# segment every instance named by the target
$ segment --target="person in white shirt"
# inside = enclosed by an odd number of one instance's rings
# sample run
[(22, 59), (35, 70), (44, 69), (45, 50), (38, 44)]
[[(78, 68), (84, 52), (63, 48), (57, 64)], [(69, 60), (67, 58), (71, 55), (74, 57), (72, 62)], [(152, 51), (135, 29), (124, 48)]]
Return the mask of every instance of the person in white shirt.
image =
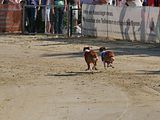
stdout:
[(46, 0), (46, 4), (45, 13), (45, 34), (50, 34), (51, 30), (50, 16), (51, 4), (50, 0)]
[(144, 3), (140, 0), (131, 0), (127, 2), (129, 6), (142, 6), (142, 3)]
[(130, 6), (134, 7), (137, 6), (142, 6), (143, 2), (144, 1), (138, 0), (126, 0), (126, 1), (129, 7)]
[(72, 12), (73, 16), (74, 30), (76, 30), (73, 32), (79, 33), (78, 30), (79, 26), (78, 25), (78, 20), (79, 14), (78, 14), (81, 7), (80, 2), (80, 0), (71, 0), (73, 1), (69, 1), (70, 5), (72, 5), (72, 10), (73, 8)]

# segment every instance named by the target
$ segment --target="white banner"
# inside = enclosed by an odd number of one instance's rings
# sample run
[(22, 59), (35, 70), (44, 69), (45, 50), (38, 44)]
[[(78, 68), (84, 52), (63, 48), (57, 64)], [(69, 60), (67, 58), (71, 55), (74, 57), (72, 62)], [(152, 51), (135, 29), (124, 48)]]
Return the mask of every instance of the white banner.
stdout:
[(151, 7), (119, 7), (104, 5), (91, 5), (83, 4), (82, 9), (82, 34), (91, 36), (104, 37), (110, 37), (120, 39), (124, 39), (134, 41), (155, 42), (160, 43), (160, 37), (159, 33), (160, 25), (159, 20), (160, 22), (160, 18), (159, 16), (160, 12), (159, 8)]

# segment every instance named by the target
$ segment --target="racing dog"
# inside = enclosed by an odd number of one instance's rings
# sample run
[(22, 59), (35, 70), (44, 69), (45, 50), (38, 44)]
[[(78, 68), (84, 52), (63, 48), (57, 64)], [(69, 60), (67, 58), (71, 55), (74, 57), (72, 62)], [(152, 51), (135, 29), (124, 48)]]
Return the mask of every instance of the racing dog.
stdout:
[(114, 68), (113, 64), (112, 66), (114, 60), (114, 56), (115, 56), (113, 52), (111, 51), (107, 51), (105, 47), (100, 47), (99, 50), (102, 62), (103, 62), (105, 70), (106, 68), (106, 64), (107, 62), (107, 67), (111, 67)]
[[(97, 53), (89, 47), (84, 47), (83, 49), (85, 61), (86, 61), (88, 68), (87, 67), (86, 72), (87, 70), (97, 70), (96, 65), (97, 65), (98, 57)], [(92, 69), (91, 68), (91, 64), (93, 64), (93, 65)]]

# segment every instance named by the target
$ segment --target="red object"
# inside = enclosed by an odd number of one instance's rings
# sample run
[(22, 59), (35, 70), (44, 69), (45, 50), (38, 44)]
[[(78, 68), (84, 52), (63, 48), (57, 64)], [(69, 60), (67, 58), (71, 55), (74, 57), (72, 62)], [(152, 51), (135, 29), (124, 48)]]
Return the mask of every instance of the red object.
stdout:
[(105, 0), (99, 0), (99, 4), (107, 4), (107, 1)]
[(1, 17), (0, 22), (0, 32), (8, 32), (12, 33), (17, 32), (21, 32), (22, 18), (22, 10), (20, 4), (0, 4), (0, 19)]
[(154, 6), (154, 0), (149, 0), (147, 1), (148, 5), (149, 6)]

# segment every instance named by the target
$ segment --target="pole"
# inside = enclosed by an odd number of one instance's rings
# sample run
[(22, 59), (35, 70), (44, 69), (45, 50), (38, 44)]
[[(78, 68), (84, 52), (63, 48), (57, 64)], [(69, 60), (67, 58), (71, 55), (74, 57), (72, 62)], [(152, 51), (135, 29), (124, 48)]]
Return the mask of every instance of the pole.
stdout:
[(72, 36), (72, 25), (73, 27), (72, 22), (72, 6), (70, 6), (70, 36)]
[(70, 4), (68, 4), (68, 5), (67, 9), (68, 7), (67, 14), (67, 37), (70, 37), (70, 29), (69, 31), (70, 27), (69, 29), (70, 19), (70, 6), (69, 8)]
[(26, 8), (25, 3), (23, 3), (22, 7), (23, 5), (22, 10), (23, 10), (22, 13), (22, 34), (24, 34), (25, 30), (25, 6)]
[(107, 40), (108, 38), (108, 4), (107, 6)]

